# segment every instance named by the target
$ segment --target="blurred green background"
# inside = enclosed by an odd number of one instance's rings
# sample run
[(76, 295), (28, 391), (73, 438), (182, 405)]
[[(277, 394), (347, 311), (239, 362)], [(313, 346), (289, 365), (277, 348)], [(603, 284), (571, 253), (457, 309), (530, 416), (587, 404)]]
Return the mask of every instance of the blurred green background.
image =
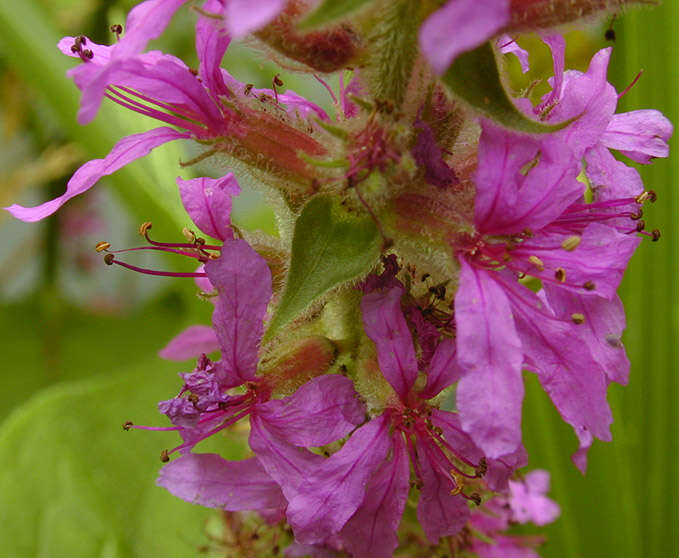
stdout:
[[(160, 425), (155, 402), (173, 396), (179, 384), (175, 373), (192, 368), (160, 360), (155, 354), (172, 336), (191, 323), (208, 323), (211, 306), (196, 299), (193, 282), (152, 278), (105, 267), (92, 248), (101, 239), (120, 247), (140, 244), (135, 230), (140, 222), (153, 219), (155, 237), (174, 240), (189, 223), (176, 194), (175, 176), (191, 177), (192, 169), (179, 170), (178, 161), (191, 158), (180, 145), (170, 144), (112, 176), (45, 222), (24, 225), (0, 213), (0, 333), (2, 356), (0, 402), (0, 556), (17, 557), (192, 557), (207, 540), (206, 529), (212, 513), (172, 498), (154, 484), (160, 449), (173, 446), (174, 434), (121, 431), (123, 420)], [(677, 157), (641, 169), (647, 186), (656, 190), (660, 200), (646, 211), (646, 222), (664, 232), (660, 243), (643, 242), (626, 275), (622, 290), (629, 320), (624, 342), (633, 365), (630, 386), (611, 386), (609, 392), (615, 418), (613, 444), (594, 443), (588, 474), (583, 478), (569, 461), (577, 442), (529, 374), (524, 429), (533, 468), (544, 467), (552, 473), (552, 495), (562, 507), (562, 518), (544, 531), (549, 539), (540, 554), (552, 557), (655, 557), (679, 555), (679, 518), (673, 506), (678, 500), (679, 423), (675, 402), (679, 389), (675, 368), (679, 311), (676, 305), (679, 240), (675, 213), (679, 198), (673, 190), (679, 164)], [(80, 128), (75, 119), (79, 94), (63, 73), (74, 64), (54, 47), (61, 35), (86, 34), (99, 42), (113, 41), (107, 26), (123, 21), (133, 2), (86, 0), (0, 0), (0, 205), (18, 202), (30, 205), (60, 193), (73, 171), (87, 159), (103, 157), (120, 136), (148, 129), (154, 124), (107, 104), (92, 124)], [(679, 49), (679, 4), (669, 1), (655, 10), (631, 11), (615, 21), (616, 40), (609, 80), (622, 91), (643, 68), (641, 81), (621, 100), (619, 111), (655, 107), (679, 123), (679, 68), (673, 56)], [(153, 45), (195, 64), (192, 40), (194, 15), (187, 9), (176, 17), (167, 35)], [(234, 46), (224, 65), (239, 78), (265, 87), (279, 70)], [(584, 68), (591, 53), (605, 45), (604, 25), (569, 34), (569, 67)], [(245, 192), (235, 207), (235, 220), (242, 226), (273, 231), (272, 216), (254, 193)], [(328, 102), (318, 83), (282, 72), (285, 85), (320, 102)], [(528, 37), (525, 43), (536, 48), (530, 79), (551, 72), (547, 49)], [(167, 268), (176, 262), (145, 257), (137, 264)]]

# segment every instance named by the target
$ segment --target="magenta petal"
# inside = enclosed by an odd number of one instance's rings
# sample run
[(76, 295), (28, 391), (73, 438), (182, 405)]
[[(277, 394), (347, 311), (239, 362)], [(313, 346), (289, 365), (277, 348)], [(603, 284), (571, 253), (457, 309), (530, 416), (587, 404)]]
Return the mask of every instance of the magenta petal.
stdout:
[(223, 177), (216, 179), (203, 177), (189, 180), (177, 179), (182, 202), (188, 214), (199, 229), (209, 236), (222, 240), (232, 239), (233, 235), (231, 227), (230, 217), (232, 206), (232, 198), (240, 193), (240, 187), (233, 174), (229, 173)]
[(226, 26), (232, 36), (238, 38), (267, 24), (279, 14), (285, 6), (287, 0), (258, 0), (255, 4), (250, 0), (226, 0), (226, 5), (224, 9), (224, 13), (226, 20)]
[(231, 511), (264, 510), (283, 508), (286, 502), (279, 487), (267, 474), (256, 458), (239, 461), (228, 461), (215, 454), (188, 454), (175, 459), (161, 469), (157, 483), (175, 496), (194, 504)]
[(488, 457), (492, 458), (513, 452), (521, 443), (521, 408), (524, 390), (521, 373), (522, 349), (512, 316), (512, 310), (502, 287), (489, 276), (489, 272), (473, 268), (466, 260), (462, 259), (458, 291), (455, 298), (455, 306), (457, 330), (457, 352), (460, 366), (467, 371), (457, 386), (457, 403), (463, 428)]
[(517, 58), (521, 67), (522, 73), (526, 73), (530, 70), (529, 57), (529, 53), (524, 49), (519, 46), (517, 42), (508, 35), (504, 34), (499, 37), (496, 42), (497, 48), (504, 54), (514, 54)]
[(623, 304), (619, 297), (615, 296), (609, 300), (598, 296), (579, 295), (562, 289), (545, 285), (545, 291), (547, 299), (559, 318), (565, 321), (569, 320), (574, 312), (584, 315), (584, 323), (578, 326), (582, 338), (586, 343), (593, 356), (602, 366), (609, 380), (624, 385), (628, 383), (630, 364), (621, 341), (622, 335), (626, 324)]
[[(228, 95), (228, 89), (225, 85), (222, 75), (221, 63), (225, 53), (231, 41), (231, 37), (226, 32), (221, 21), (200, 14), (196, 24), (196, 49), (199, 61), (199, 75), (207, 89), (216, 95)], [(219, 0), (209, 0), (201, 7), (206, 13), (217, 13), (223, 9)]]
[(503, 282), (508, 293), (511, 292), (512, 307), (525, 356), (525, 367), (537, 374), (544, 389), (548, 394), (564, 420), (574, 428), (582, 450), (579, 454), (580, 464), (584, 463), (584, 456), (593, 436), (606, 441), (611, 440), (610, 427), (612, 416), (606, 397), (607, 380), (601, 364), (594, 359), (586, 342), (578, 330), (579, 326), (550, 318), (544, 304), (537, 295), (508, 279)]
[(672, 123), (659, 111), (647, 109), (613, 115), (605, 131), (601, 137), (601, 143), (609, 148), (618, 150), (637, 162), (645, 164), (650, 163), (653, 158), (669, 156), (669, 147), (667, 143), (673, 131)]
[(614, 199), (621, 199), (638, 196), (644, 189), (641, 177), (637, 170), (616, 159), (607, 148), (599, 143), (585, 153), (586, 173), (591, 183), (597, 201), (604, 201)]
[(207, 354), (219, 349), (219, 346), (216, 335), (212, 327), (201, 325), (193, 325), (184, 330), (172, 339), (159, 353), (160, 357), (167, 360), (177, 361), (181, 361), (200, 356), (202, 354)]
[(558, 34), (543, 36), (543, 40), (549, 47), (552, 54), (554, 75), (551, 80), (552, 90), (549, 94), (544, 97), (543, 101), (534, 108), (535, 114), (540, 114), (547, 108), (558, 102), (562, 92), (564, 78), (565, 56), (565, 39)]
[(114, 57), (118, 58), (141, 53), (145, 48), (149, 41), (160, 36), (166, 28), (177, 9), (184, 4), (187, 0), (148, 0), (136, 6), (131, 10), (127, 18), (122, 39), (115, 47)]
[(307, 482), (302, 485), (297, 496), (288, 503), (288, 521), (293, 527), (296, 539), (305, 544), (322, 542), (331, 534), (339, 532), (364, 501), (367, 481), (381, 465), (391, 445), (391, 439), (389, 435), (389, 423), (384, 416), (379, 416), (357, 430), (349, 439), (342, 448), (309, 474)]
[(365, 419), (365, 410), (354, 389), (352, 381), (342, 375), (330, 374), (315, 378), (298, 388), (295, 393), (283, 399), (269, 401), (257, 406), (257, 416), (266, 423), (266, 429), (293, 445), (304, 447), (320, 447), (342, 438)]
[(380, 370), (402, 400), (406, 398), (417, 377), (418, 367), (412, 337), (400, 306), (400, 300), (404, 290), (400, 287), (394, 287), (384, 292), (375, 291), (362, 297), (361, 304), (365, 332), (376, 345)]
[(433, 356), (430, 364), (427, 376), (427, 383), (424, 389), (419, 394), (422, 399), (429, 399), (435, 396), (441, 391), (461, 378), (465, 370), (461, 368), (456, 357), (456, 342), (452, 339), (446, 338), (439, 343)]
[(371, 478), (366, 488), (366, 495), (363, 503), (343, 528), (341, 535), (347, 549), (353, 558), (391, 558), (398, 544), (397, 531), (408, 496), (410, 471), (408, 454), (401, 434), (397, 432), (393, 436), (393, 453), (390, 460), (384, 462)]
[(582, 197), (584, 186), (576, 179), (581, 165), (564, 146), (552, 140), (540, 142), (533, 138), (516, 134), (503, 129), (488, 121), (482, 121), (482, 133), (479, 144), (479, 162), (476, 179), (477, 188), (474, 221), (477, 229), (485, 234), (513, 234), (526, 228), (537, 230), (554, 221), (567, 208)]
[(88, 162), (78, 169), (68, 182), (66, 192), (61, 196), (35, 207), (28, 208), (15, 204), (5, 209), (18, 219), (28, 222), (38, 221), (50, 215), (56, 211), (65, 203), (72, 198), (87, 191), (103, 177), (109, 175), (133, 161), (146, 155), (156, 147), (173, 140), (187, 138), (188, 135), (167, 127), (161, 127), (146, 132), (125, 137), (118, 142), (104, 159), (96, 159)]
[(549, 489), (549, 472), (541, 470), (535, 470), (526, 474), (522, 481), (509, 481), (510, 493), (509, 503), (513, 514), (513, 518), (520, 523), (532, 522), (536, 525), (545, 525), (554, 521), (560, 515), (560, 507), (545, 495)]
[(258, 350), (263, 331), (263, 320), (272, 291), (271, 274), (266, 261), (260, 256), (243, 240), (229, 240), (224, 242), (219, 259), (208, 261), (205, 266), (208, 277), (219, 293), (213, 316), (213, 324), (222, 352), (222, 362), (226, 376), (239, 378), (242, 382), (254, 379), (258, 358)]
[(291, 445), (281, 438), (274, 432), (268, 430), (266, 422), (257, 416), (257, 412), (253, 412), (250, 423), (251, 427), (249, 442), (250, 447), (255, 453), (267, 473), (280, 487), (288, 501), (294, 498), (303, 482), (324, 463), (324, 458), (305, 449)]
[(418, 439), (417, 444), (419, 473), (422, 484), (417, 510), (417, 517), (423, 529), (428, 541), (432, 544), (438, 544), (440, 537), (455, 535), (462, 529), (469, 519), (470, 514), (466, 499), (460, 495), (452, 495), (450, 491), (456, 488), (450, 477), (442, 474), (438, 467), (434, 467), (430, 461), (425, 443)]
[(438, 10), (428, 17), (420, 28), (419, 35), (420, 46), (422, 51), (437, 73), (442, 74), (460, 53), (475, 48), (489, 39), (504, 25), (509, 21), (509, 0), (449, 0), (446, 5)]

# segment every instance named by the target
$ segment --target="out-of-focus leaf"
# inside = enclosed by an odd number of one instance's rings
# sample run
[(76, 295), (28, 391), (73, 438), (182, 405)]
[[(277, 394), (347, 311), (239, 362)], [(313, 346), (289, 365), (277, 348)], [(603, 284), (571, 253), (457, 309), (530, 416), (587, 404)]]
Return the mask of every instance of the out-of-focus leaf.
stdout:
[(376, 226), (370, 218), (357, 218), (348, 214), (341, 208), (333, 206), (333, 201), (324, 195), (314, 198), (305, 206), (296, 222), (292, 246), (292, 257), (286, 286), (280, 304), (267, 332), (267, 336), (273, 335), (284, 325), (294, 319), (315, 301), (332, 289), (367, 274), (377, 262), (380, 252), (381, 240)]
[(514, 104), (503, 86), (493, 48), (490, 43), (486, 43), (477, 48), (463, 53), (458, 56), (442, 77), (443, 81), (452, 93), (470, 106), (473, 110), (505, 127), (527, 133), (544, 133), (553, 132), (567, 126), (571, 121), (555, 125), (546, 125), (531, 119), (522, 113)]
[(300, 23), (300, 28), (305, 30), (328, 24), (348, 16), (363, 6), (367, 0), (324, 0), (322, 4), (316, 8), (313, 12)]
[[(0, 2), (0, 52), (13, 69), (40, 95), (66, 134), (75, 139), (92, 159), (104, 157), (118, 139), (133, 132), (128, 126), (122, 125), (113, 107), (103, 106), (98, 118), (88, 126), (80, 127), (76, 121), (79, 93), (65, 73), (74, 61), (60, 53), (56, 47), (60, 36), (50, 25), (41, 7), (34, 0), (26, 0), (21, 2)], [(165, 224), (180, 227), (185, 225), (187, 218), (180, 203), (172, 172), (156, 173), (159, 168), (169, 169), (177, 167), (177, 151), (170, 155), (172, 147), (165, 147), (150, 155), (151, 159), (136, 162), (117, 172), (109, 179), (115, 184), (116, 190), (129, 204), (132, 210), (143, 220), (151, 218), (158, 224)], [(169, 166), (160, 162), (156, 165), (149, 163), (155, 156), (160, 161), (169, 157), (174, 161)]]
[[(203, 524), (211, 511), (185, 503), (156, 486), (154, 481), (160, 465), (159, 451), (178, 444), (179, 438), (175, 432), (122, 431), (121, 423), (129, 418), (143, 424), (163, 424), (167, 422), (156, 410), (156, 402), (175, 394), (178, 380), (174, 374), (175, 365), (155, 359), (112, 377), (64, 384), (43, 393), (13, 413), (0, 430), (0, 535), (3, 556), (10, 558), (37, 556), (44, 558), (89, 558), (100, 556), (110, 558), (184, 557), (197, 555), (199, 545), (206, 543)], [(234, 457), (238, 452), (236, 447), (221, 439), (224, 457)]]

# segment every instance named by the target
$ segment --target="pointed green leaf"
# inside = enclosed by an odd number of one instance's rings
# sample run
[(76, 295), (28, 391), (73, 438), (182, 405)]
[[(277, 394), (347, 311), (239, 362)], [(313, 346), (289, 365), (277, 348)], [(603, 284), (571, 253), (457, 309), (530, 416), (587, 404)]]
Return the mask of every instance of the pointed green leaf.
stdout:
[(554, 132), (567, 126), (571, 120), (555, 125), (547, 125), (536, 121), (523, 114), (513, 103), (503, 85), (496, 56), (490, 43), (488, 42), (475, 49), (465, 52), (458, 56), (442, 77), (443, 82), (455, 96), (470, 105), (473, 110), (505, 127), (527, 133), (545, 133)]
[[(159, 452), (181, 442), (176, 432), (123, 431), (120, 424), (128, 418), (143, 424), (167, 425), (167, 421), (157, 412), (156, 401), (173, 396), (177, 389), (176, 365), (154, 358), (114, 377), (62, 384), (46, 391), (13, 413), (0, 429), (0, 536), (3, 557), (82, 558), (102, 557), (137, 558), (156, 556), (181, 558), (196, 555), (198, 546), (207, 543), (203, 522), (214, 512), (183, 502), (154, 484), (160, 465)], [(238, 448), (221, 438), (221, 451), (227, 458), (240, 457)]]
[(292, 256), (287, 284), (280, 303), (267, 332), (267, 337), (274, 335), (281, 327), (292, 320), (331, 289), (358, 279), (368, 273), (378, 260), (381, 249), (381, 239), (375, 223), (369, 218), (356, 218), (334, 204), (329, 196), (318, 196), (307, 203), (296, 222), (292, 246)]
[(325, 25), (350, 15), (355, 11), (361, 8), (368, 0), (325, 0), (315, 10), (300, 23), (300, 28), (306, 30)]

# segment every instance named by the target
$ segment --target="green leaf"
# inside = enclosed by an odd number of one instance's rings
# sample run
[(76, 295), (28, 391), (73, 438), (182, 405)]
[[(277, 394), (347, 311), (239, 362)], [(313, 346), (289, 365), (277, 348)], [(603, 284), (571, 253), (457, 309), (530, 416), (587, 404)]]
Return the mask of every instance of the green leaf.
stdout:
[(548, 125), (537, 122), (522, 113), (513, 103), (503, 85), (496, 57), (492, 45), (488, 42), (475, 49), (463, 53), (458, 56), (442, 77), (443, 82), (455, 96), (470, 105), (473, 110), (490, 119), (508, 128), (527, 133), (546, 133), (558, 131), (570, 124), (571, 120), (555, 125)]
[(381, 249), (381, 239), (375, 223), (369, 218), (355, 218), (334, 204), (329, 196), (317, 196), (307, 203), (296, 222), (293, 238), (291, 264), (285, 291), (267, 332), (267, 337), (274, 335), (281, 327), (292, 320), (331, 289), (361, 278), (377, 263)]
[[(0, 538), (4, 557), (79, 558), (105, 557), (128, 558), (155, 556), (184, 558), (197, 555), (197, 547), (207, 542), (204, 532), (204, 522), (211, 511), (182, 502), (154, 484), (160, 465), (159, 452), (181, 442), (176, 432), (123, 431), (120, 424), (128, 418), (142, 424), (166, 425), (167, 421), (156, 411), (156, 401), (176, 395), (179, 380), (174, 373), (176, 365), (155, 359), (114, 377), (64, 384), (44, 392), (10, 416), (0, 430)], [(234, 457), (238, 450), (221, 439), (226, 457)]]
[[(86, 126), (79, 126), (76, 120), (79, 93), (70, 79), (66, 77), (66, 71), (77, 63), (60, 52), (56, 46), (60, 36), (50, 23), (42, 7), (35, 1), (27, 0), (15, 3), (0, 2), (0, 52), (7, 64), (29, 84), (47, 107), (52, 117), (58, 122), (65, 134), (77, 141), (91, 158), (103, 158), (115, 142), (124, 136), (139, 131), (137, 123), (145, 121), (142, 117), (134, 117), (136, 130), (128, 126), (132, 115), (121, 116), (120, 112), (125, 110), (104, 103), (97, 118)], [(153, 219), (155, 225), (182, 229), (188, 219), (181, 205), (174, 181), (176, 174), (168, 169), (178, 169), (178, 154), (176, 145), (160, 147), (143, 160), (134, 162), (107, 178), (137, 216), (143, 220)]]
[(366, 4), (367, 0), (324, 0), (321, 5), (308, 16), (300, 23), (300, 28), (306, 30), (325, 25), (348, 16)]

